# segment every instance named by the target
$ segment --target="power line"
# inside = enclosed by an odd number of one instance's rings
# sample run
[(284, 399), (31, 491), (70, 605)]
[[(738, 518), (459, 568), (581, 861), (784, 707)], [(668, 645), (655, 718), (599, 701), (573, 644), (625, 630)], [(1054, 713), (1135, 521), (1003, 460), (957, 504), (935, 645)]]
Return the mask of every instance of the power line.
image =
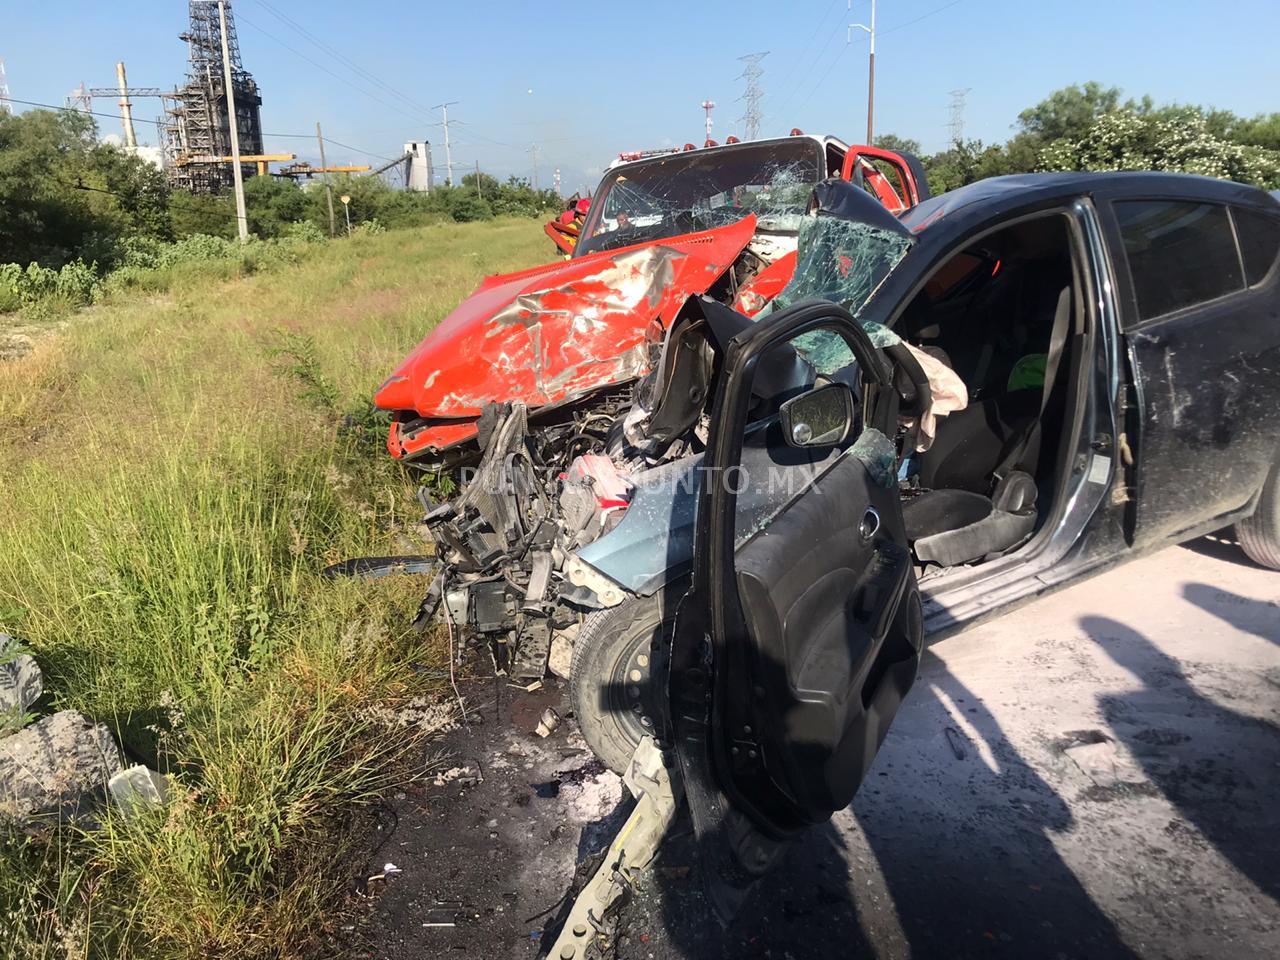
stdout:
[[(877, 28), (876, 35), (880, 37), (907, 28), (956, 6), (965, 0), (951, 0), (951, 1), (928, 11), (912, 19), (884, 29)], [(794, 112), (799, 113), (818, 90), (822, 89), (828, 76), (849, 48), (847, 44), (840, 50), (820, 78), (817, 84), (813, 86)], [(817, 63), (835, 35), (834, 30), (817, 56), (810, 61), (808, 68), (801, 78), (795, 90), (788, 94), (786, 102), (793, 99), (803, 85), (805, 78)]]
[(817, 83), (811, 88), (809, 93), (800, 104), (796, 107), (795, 112), (800, 113), (818, 90), (823, 88), (827, 79), (834, 68), (848, 51), (853, 44), (847, 42), (844, 46), (839, 49), (836, 55), (828, 66), (826, 70), (820, 77)]
[[(831, 29), (824, 43), (816, 55), (811, 58), (807, 58), (806, 68), (800, 75), (794, 88), (787, 92), (779, 102), (785, 104), (791, 103), (800, 92), (814, 68), (826, 53), (832, 41), (838, 33), (835, 29)], [(806, 102), (810, 98), (806, 97)]]
[(882, 36), (913, 25), (955, 6), (965, 0), (952, 0), (952, 1), (925, 13), (913, 19), (878, 32)]
[(453, 123), (465, 126), (470, 128), (472, 136), (498, 146), (512, 147), (515, 145), (494, 139), (478, 132), (470, 121), (458, 120), (454, 119)]
[[(377, 159), (385, 160), (390, 159), (387, 155), (374, 152), (345, 143), (326, 136), (325, 141), (339, 147)], [(265, 138), (282, 139), (298, 139), (315, 140), (315, 134), (277, 133), (265, 132), (261, 135)], [(71, 108), (58, 105), (20, 99), (12, 99), (13, 103), (59, 111)], [(73, 112), (99, 117), (118, 120), (119, 116), (113, 113), (77, 109)], [(159, 126), (164, 121), (156, 120), (135, 119), (135, 123), (148, 123)]]
[[(58, 111), (71, 110), (73, 112), (98, 117), (103, 117), (118, 121), (120, 117), (118, 113), (111, 113), (67, 107), (63, 105), (13, 98), (9, 102)], [(268, 133), (262, 135), (277, 138), (313, 138), (314, 134)], [(165, 122), (161, 120), (135, 119), (135, 123), (147, 123), (159, 126)]]
[(403, 108), (391, 103), (374, 93), (353, 82), (350, 77), (344, 77), (303, 53), (271, 33), (241, 15), (237, 14), (238, 19), (292, 53), (333, 78), (386, 107), (417, 122), (422, 122), (422, 117), (429, 115), (414, 116)]
[[(829, 18), (832, 11), (837, 7), (839, 0), (832, 0), (831, 4), (821, 16), (814, 30), (801, 49), (802, 52), (810, 47), (819, 34), (825, 22)], [(812, 59), (801, 56), (797, 56), (791, 59), (790, 65), (786, 73), (777, 84), (780, 91), (786, 87), (789, 80), (794, 76), (797, 65), (803, 59), (811, 63)]]
[(380, 154), (337, 141), (327, 136), (323, 138), (327, 143), (371, 157), (375, 159), (386, 160), (392, 160), (392, 158), (382, 154)]
[(266, 0), (257, 0), (258, 3), (279, 19), (328, 55), (345, 64), (365, 79), (388, 92), (414, 109), (426, 113), (426, 108), (403, 94), (398, 89), (362, 67), (339, 50), (328, 44), (294, 20), (282, 12)]

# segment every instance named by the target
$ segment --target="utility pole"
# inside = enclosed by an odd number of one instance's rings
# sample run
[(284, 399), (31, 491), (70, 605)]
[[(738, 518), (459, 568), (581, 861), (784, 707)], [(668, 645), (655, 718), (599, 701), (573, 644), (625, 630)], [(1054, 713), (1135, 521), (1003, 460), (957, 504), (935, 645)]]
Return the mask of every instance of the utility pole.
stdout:
[(432, 109), (438, 109), (442, 110), (443, 118), (443, 126), (446, 156), (446, 182), (448, 186), (453, 187), (452, 172), (451, 146), (447, 108), (451, 105), (456, 105), (459, 101), (452, 101), (437, 105)]
[(0, 57), (0, 114), (7, 114), (12, 115), (13, 111), (10, 99), (10, 93), (6, 76), (4, 59)]
[(533, 175), (533, 188), (535, 192), (539, 189), (539, 176), (538, 165), (539, 153), (540, 147), (534, 142), (529, 149), (532, 155)]
[(847, 42), (851, 42), (852, 34), (852, 29), (857, 28), (866, 31), (869, 35), (869, 70), (867, 116), (866, 141), (867, 145), (873, 145), (873, 122), (874, 104), (876, 13), (876, 0), (871, 0), (871, 9), (870, 24), (854, 23), (849, 25)]
[(130, 149), (136, 149), (137, 143), (133, 122), (124, 61), (119, 61), (116, 65), (117, 77), (120, 95), (119, 103), (126, 147)]
[(233, 179), (236, 201), (239, 238), (242, 244), (248, 241), (248, 227), (243, 185), (243, 173), (240, 163), (240, 152), (233, 84), (232, 68), (227, 36), (227, 24), (224, 0), (219, 0), (218, 4), (224, 80), (232, 151), (232, 163)]
[(710, 142), (713, 124), (712, 117), (712, 112), (717, 104), (708, 99), (701, 102), (701, 106), (705, 113), (705, 140)]
[(336, 235), (336, 228), (332, 188), (325, 155), (324, 140), (321, 130), (321, 124), (317, 121), (316, 128), (321, 164), (325, 186), (329, 228), (331, 238)]
[(480, 199), (483, 199), (483, 195), (480, 171), (478, 157), (475, 162), (475, 179), (477, 192)]

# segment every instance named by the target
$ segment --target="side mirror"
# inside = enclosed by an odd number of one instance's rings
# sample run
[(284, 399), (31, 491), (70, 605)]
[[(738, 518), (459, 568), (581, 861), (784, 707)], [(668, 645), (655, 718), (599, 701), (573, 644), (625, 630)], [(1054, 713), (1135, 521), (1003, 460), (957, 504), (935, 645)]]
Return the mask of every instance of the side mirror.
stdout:
[(855, 408), (853, 395), (848, 385), (835, 381), (787, 400), (780, 408), (781, 421), (786, 441), (791, 446), (805, 448), (835, 445), (841, 443), (849, 434), (854, 422)]

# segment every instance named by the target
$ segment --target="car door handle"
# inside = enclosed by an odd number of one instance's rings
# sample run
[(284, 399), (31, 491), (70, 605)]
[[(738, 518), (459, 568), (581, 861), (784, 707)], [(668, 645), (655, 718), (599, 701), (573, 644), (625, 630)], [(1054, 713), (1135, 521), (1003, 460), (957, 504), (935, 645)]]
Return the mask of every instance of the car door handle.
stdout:
[(868, 507), (859, 525), (858, 530), (860, 536), (863, 542), (870, 542), (876, 535), (879, 531), (881, 524), (881, 518), (877, 510), (873, 507)]

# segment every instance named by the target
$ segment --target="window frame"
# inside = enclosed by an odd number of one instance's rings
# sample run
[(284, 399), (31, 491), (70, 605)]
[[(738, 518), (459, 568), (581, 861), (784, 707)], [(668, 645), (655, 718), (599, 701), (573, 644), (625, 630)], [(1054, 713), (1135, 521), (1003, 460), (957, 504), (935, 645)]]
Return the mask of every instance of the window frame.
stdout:
[(1240, 261), (1246, 291), (1256, 290), (1270, 283), (1276, 275), (1280, 259), (1280, 242), (1277, 243), (1276, 250), (1267, 269), (1256, 282), (1249, 283), (1248, 266), (1245, 261), (1240, 231), (1237, 219), (1237, 212), (1249, 212), (1272, 221), (1275, 229), (1280, 232), (1280, 211), (1271, 212), (1247, 207), (1237, 203), (1227, 204)]
[[(1269, 271), (1257, 284), (1249, 284), (1238, 231), (1233, 211), (1236, 207), (1253, 210), (1280, 220), (1280, 211), (1275, 214), (1245, 203), (1190, 193), (1143, 193), (1138, 194), (1111, 194), (1095, 198), (1100, 208), (1106, 207), (1103, 222), (1104, 236), (1121, 297), (1120, 332), (1125, 334), (1142, 330), (1150, 325), (1180, 318), (1203, 309), (1216, 309), (1223, 305), (1228, 305), (1233, 298), (1252, 294), (1276, 279), (1279, 256)], [(1242, 285), (1215, 298), (1194, 303), (1148, 318), (1142, 318), (1137, 301), (1137, 292), (1115, 204), (1132, 202), (1179, 203), (1196, 206), (1210, 204), (1226, 208)]]

